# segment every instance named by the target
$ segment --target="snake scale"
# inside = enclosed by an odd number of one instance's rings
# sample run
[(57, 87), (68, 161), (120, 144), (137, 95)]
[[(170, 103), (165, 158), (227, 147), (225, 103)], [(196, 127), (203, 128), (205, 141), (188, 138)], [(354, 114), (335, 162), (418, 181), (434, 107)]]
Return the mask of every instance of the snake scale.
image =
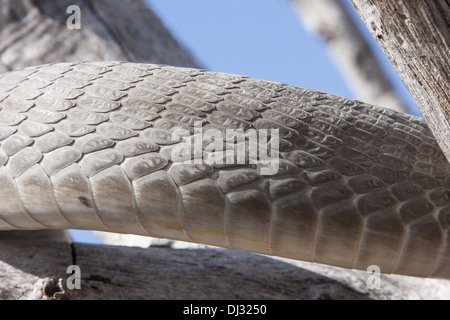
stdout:
[[(422, 119), (349, 99), (284, 84), (217, 72), (159, 65), (122, 62), (85, 62), (48, 64), (0, 74), (0, 230), (86, 229), (162, 237), (363, 270), (372, 265), (378, 265), (382, 272), (425, 277), (450, 278), (450, 166)], [(201, 123), (201, 130), (214, 129), (218, 132), (234, 129), (246, 132), (250, 130), (275, 129), (279, 134), (279, 166), (276, 174), (264, 174), (259, 163), (190, 163), (173, 160), (173, 149), (192, 137), (195, 123)], [(217, 155), (218, 150), (210, 150), (202, 143), (200, 153), (204, 156)], [(226, 145), (238, 146), (234, 140)]]

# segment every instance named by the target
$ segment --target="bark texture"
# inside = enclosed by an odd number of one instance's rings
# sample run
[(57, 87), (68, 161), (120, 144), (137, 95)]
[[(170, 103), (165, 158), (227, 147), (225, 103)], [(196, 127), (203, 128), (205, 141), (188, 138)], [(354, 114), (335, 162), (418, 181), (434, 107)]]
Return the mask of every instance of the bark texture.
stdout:
[[(242, 299), (311, 299), (315, 300), (332, 299), (440, 299), (450, 296), (450, 288), (447, 281), (396, 276), (381, 276), (380, 289), (369, 290), (366, 285), (369, 274), (364, 272), (350, 272), (344, 269), (323, 266), (285, 259), (280, 259), (244, 252), (213, 248), (198, 250), (189, 248), (175, 249), (164, 247), (143, 249), (100, 245), (75, 244), (71, 245), (61, 242), (50, 242), (45, 240), (7, 239), (0, 238), (0, 299), (38, 299), (42, 300), (75, 299), (223, 299), (231, 300)], [(81, 288), (69, 290), (67, 286), (67, 280), (70, 274), (66, 273), (67, 266), (75, 263), (80, 267), (81, 277)]]
[(411, 94), (428, 125), (433, 132), (446, 156), (450, 160), (450, 99), (450, 51), (449, 47), (450, 37), (450, 6), (447, 0), (428, 0), (418, 1), (398, 0), (394, 1), (372, 0), (350, 0), (353, 5), (399, 74)]
[(356, 24), (352, 18), (341, 0), (291, 0), (292, 4), (298, 12), (302, 21), (307, 28), (321, 36), (327, 43), (331, 56), (347, 81), (349, 85), (358, 96), (362, 100), (371, 104), (380, 106), (407, 113), (407, 109), (396, 93), (381, 67), (374, 53)]
[[(121, 0), (80, 0), (76, 1), (68, 0), (49, 1), (45, 0), (28, 0), (22, 1), (0, 0), (0, 72), (10, 70), (16, 70), (27, 66), (53, 62), (69, 61), (73, 62), (93, 60), (123, 60), (135, 62), (148, 62), (182, 66), (199, 67), (195, 61), (176, 41), (155, 14), (147, 8), (143, 1)], [(66, 12), (69, 5), (78, 5), (81, 10), (81, 29), (68, 29), (66, 23), (69, 16)]]

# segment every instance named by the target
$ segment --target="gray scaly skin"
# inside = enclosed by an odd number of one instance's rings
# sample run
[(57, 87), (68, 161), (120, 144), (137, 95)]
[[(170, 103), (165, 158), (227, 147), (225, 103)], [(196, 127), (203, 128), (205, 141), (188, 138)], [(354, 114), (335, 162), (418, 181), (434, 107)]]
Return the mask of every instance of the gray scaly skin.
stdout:
[[(0, 75), (0, 230), (65, 229), (88, 229), (162, 237), (364, 270), (371, 265), (378, 265), (382, 272), (427, 277), (450, 278), (450, 166), (422, 119), (324, 93), (241, 76), (165, 66), (118, 62), (44, 64)], [(261, 175), (257, 164), (193, 165), (172, 161), (171, 152), (180, 142), (190, 138), (195, 121), (201, 121), (204, 129), (280, 129), (280, 167), (276, 175)], [(172, 134), (181, 127), (189, 135)]]

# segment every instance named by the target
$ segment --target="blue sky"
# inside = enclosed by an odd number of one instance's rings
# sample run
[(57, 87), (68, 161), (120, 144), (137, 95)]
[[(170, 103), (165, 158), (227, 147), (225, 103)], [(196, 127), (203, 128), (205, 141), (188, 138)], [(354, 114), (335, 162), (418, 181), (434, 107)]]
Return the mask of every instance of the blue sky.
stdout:
[[(322, 40), (305, 29), (287, 0), (146, 0), (179, 42), (195, 57), (202, 66), (209, 70), (232, 73), (286, 83), (297, 86), (319, 90), (332, 94), (353, 98), (358, 98), (350, 89), (330, 58), (325, 44)], [(415, 104), (395, 71), (374, 39), (348, 1), (348, 6), (380, 60), (389, 78), (413, 114), (417, 114)]]
[[(332, 94), (353, 98), (358, 98), (350, 89), (330, 58), (323, 41), (303, 28), (296, 14), (286, 0), (146, 0), (151, 7), (176, 38), (196, 59), (202, 67), (214, 71), (231, 73), (286, 83), (297, 86), (319, 90)], [(375, 51), (394, 86), (413, 114), (419, 115), (415, 104), (397, 74), (350, 5), (349, 6)], [(98, 241), (90, 232), (71, 233), (76, 241), (83, 242), (98, 243)]]

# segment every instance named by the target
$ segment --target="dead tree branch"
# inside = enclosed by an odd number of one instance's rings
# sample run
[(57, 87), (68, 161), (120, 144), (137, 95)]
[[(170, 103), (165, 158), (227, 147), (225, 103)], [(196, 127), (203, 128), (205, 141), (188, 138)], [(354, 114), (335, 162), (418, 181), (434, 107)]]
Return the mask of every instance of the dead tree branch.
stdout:
[(398, 0), (393, 1), (373, 0), (350, 0), (353, 5), (397, 71), (413, 97), (425, 120), (437, 139), (445, 155), (450, 159), (450, 53), (449, 47), (450, 37), (450, 9), (449, 2), (445, 0), (424, 0), (420, 1)]

